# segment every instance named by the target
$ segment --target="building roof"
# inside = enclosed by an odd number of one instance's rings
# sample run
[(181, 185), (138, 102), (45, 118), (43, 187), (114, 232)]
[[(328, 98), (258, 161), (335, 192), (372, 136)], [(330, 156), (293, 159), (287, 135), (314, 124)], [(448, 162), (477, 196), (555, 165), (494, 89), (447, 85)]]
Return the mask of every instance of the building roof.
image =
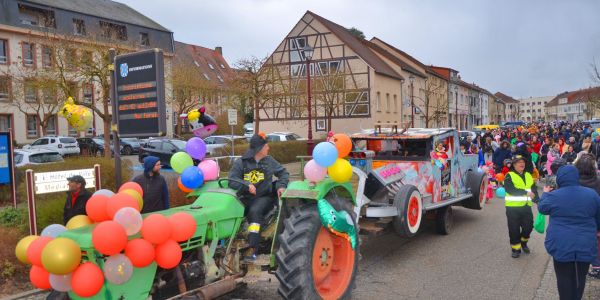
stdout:
[(454, 72), (458, 73), (458, 71), (451, 68), (445, 67), (436, 66), (430, 65), (432, 66), (429, 66), (432, 71), (438, 74), (444, 78), (445, 79), (449, 81), (451, 80), (450, 75), (450, 71), (454, 71)]
[(344, 43), (349, 47), (369, 65), (375, 70), (375, 72), (383, 75), (402, 80), (404, 78), (399, 74), (376, 54), (366, 45), (361, 40), (361, 39), (353, 35), (345, 28), (310, 11), (306, 12), (320, 22), (326, 27)]
[[(200, 46), (175, 41), (175, 61), (196, 66), (201, 74), (206, 74), (208, 76), (208, 80), (217, 85), (223, 85), (235, 76), (236, 71), (232, 69), (219, 51)], [(220, 81), (217, 76), (220, 76), (224, 82)]]
[(580, 103), (584, 103), (588, 101), (593, 98), (600, 100), (600, 87), (590, 87), (590, 88), (573, 91), (567, 91), (559, 94), (546, 104), (546, 107), (557, 106), (560, 98), (567, 98), (567, 104)]
[(171, 31), (127, 5), (122, 3), (108, 0), (46, 0), (24, 0), (24, 2), (41, 5), (98, 17), (102, 18), (140, 26), (153, 29), (167, 32), (171, 32)]
[(402, 70), (423, 78), (427, 75), (423, 73), (412, 67), (394, 55), (383, 48), (376, 44), (366, 40), (360, 41), (367, 46), (372, 50), (377, 53), (378, 53), (387, 59), (400, 66)]
[(496, 92), (494, 95), (498, 98), (503, 102), (507, 104), (518, 103), (520, 102), (511, 97), (500, 92)]

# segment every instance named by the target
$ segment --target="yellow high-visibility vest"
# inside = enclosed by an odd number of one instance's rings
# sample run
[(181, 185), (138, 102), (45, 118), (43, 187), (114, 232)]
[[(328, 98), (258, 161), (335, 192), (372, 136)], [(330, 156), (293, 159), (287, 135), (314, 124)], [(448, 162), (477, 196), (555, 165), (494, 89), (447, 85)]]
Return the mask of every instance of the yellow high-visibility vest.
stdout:
[[(530, 192), (534, 182), (532, 175), (528, 172), (524, 173), (525, 177), (525, 181), (523, 181), (522, 177), (516, 173), (511, 171), (507, 175), (511, 177), (512, 182), (517, 189), (522, 189)], [(505, 196), (505, 203), (506, 207), (522, 207), (526, 205), (532, 206), (532, 200), (528, 195), (520, 196), (515, 196), (511, 195), (507, 192)]]

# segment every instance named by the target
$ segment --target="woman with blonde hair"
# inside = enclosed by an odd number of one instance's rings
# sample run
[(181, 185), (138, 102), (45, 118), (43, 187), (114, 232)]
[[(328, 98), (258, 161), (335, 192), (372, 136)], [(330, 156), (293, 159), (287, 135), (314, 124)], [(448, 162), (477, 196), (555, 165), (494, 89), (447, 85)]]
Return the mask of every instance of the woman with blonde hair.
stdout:
[(590, 149), (592, 143), (591, 138), (590, 136), (586, 136), (583, 141), (581, 147), (581, 151), (590, 153), (589, 152), (589, 148)]

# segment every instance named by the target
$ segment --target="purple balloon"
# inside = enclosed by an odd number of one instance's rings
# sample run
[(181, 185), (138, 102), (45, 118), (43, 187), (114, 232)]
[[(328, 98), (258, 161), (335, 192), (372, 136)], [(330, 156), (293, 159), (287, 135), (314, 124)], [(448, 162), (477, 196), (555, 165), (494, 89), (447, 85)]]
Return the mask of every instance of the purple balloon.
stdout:
[(198, 137), (194, 137), (190, 139), (189, 139), (186, 144), (186, 152), (193, 158), (198, 160), (202, 160), (205, 156), (206, 154), (206, 145), (204, 141), (200, 138)]

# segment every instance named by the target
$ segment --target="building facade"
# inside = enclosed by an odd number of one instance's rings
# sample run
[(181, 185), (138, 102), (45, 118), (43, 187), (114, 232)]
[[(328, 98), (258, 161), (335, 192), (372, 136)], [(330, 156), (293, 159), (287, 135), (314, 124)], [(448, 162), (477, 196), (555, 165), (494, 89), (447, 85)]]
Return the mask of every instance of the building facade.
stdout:
[(497, 97), (486, 90), (485, 93), (488, 98), (488, 114), (489, 120), (487, 124), (494, 124), (499, 125), (505, 118), (505, 106), (504, 102)]
[(518, 99), (519, 103), (519, 108), (523, 121), (529, 122), (536, 121), (544, 121), (546, 117), (546, 104), (552, 100), (555, 96), (548, 96), (544, 97), (532, 97), (528, 98)]
[[(101, 85), (97, 82), (88, 81), (80, 64), (85, 61), (88, 68), (92, 68), (96, 62), (106, 59), (108, 47), (115, 47), (124, 52), (155, 48), (161, 48), (165, 54), (165, 73), (167, 78), (170, 71), (170, 60), (173, 54), (173, 36), (172, 32), (124, 4), (111, 1), (82, 0), (78, 1), (26, 0), (21, 1), (9, 0), (0, 0), (0, 53), (0, 131), (10, 130), (18, 144), (29, 143), (43, 135), (69, 135), (75, 137), (86, 135), (102, 134), (104, 128), (102, 119), (94, 112), (93, 125), (87, 132), (78, 132), (68, 126), (66, 120), (56, 115), (66, 97), (71, 96), (79, 103), (102, 111), (103, 107), (99, 100), (106, 98)], [(61, 89), (51, 84), (53, 78), (46, 78), (59, 73), (65, 76), (67, 89)], [(166, 90), (167, 101), (169, 99), (171, 88), (167, 83)], [(168, 115), (171, 109), (167, 106)]]
[(504, 117), (503, 122), (512, 121), (522, 121), (520, 113), (519, 101), (518, 101), (511, 97), (500, 92), (493, 94), (500, 100), (504, 103)]
[(594, 87), (575, 91), (561, 93), (548, 101), (545, 107), (547, 117), (546, 120), (551, 121), (578, 121), (589, 120), (600, 116), (600, 87)]

